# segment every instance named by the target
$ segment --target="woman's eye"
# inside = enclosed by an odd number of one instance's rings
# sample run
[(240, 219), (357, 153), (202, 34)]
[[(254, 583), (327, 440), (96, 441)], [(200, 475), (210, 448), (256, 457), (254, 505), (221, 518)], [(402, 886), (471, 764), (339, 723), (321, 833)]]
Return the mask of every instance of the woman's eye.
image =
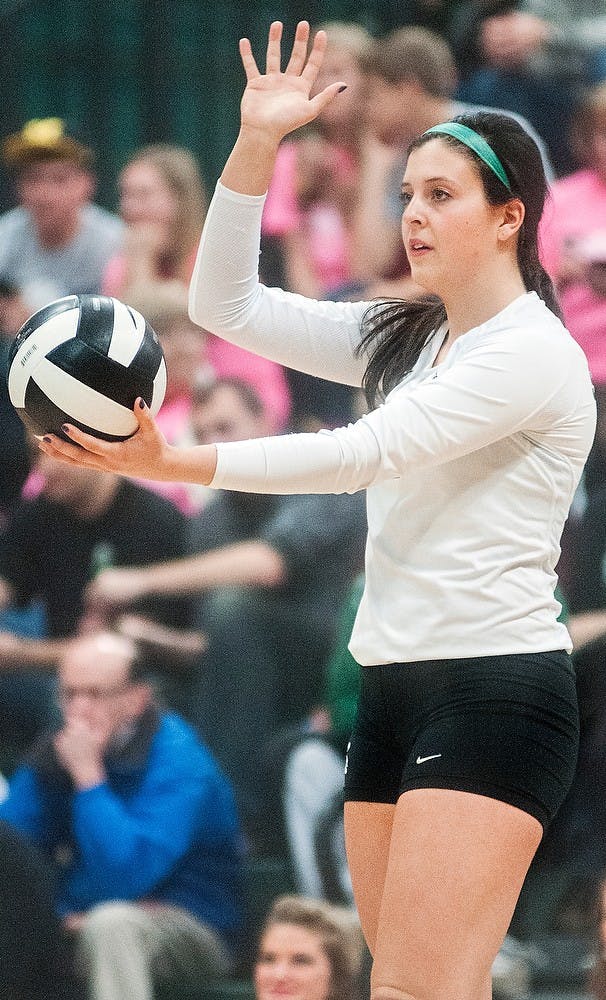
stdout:
[(402, 191), (400, 193), (400, 201), (405, 208), (410, 202), (412, 197), (411, 193)]
[(445, 190), (441, 189), (434, 189), (432, 192), (432, 198), (437, 201), (443, 201), (447, 200), (450, 196)]

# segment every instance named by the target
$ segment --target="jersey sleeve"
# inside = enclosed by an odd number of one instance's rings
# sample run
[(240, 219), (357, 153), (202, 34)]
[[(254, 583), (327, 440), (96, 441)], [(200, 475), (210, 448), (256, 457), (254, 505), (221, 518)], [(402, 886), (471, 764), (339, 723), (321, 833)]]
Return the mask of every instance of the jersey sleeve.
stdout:
[(260, 235), (264, 196), (250, 196), (233, 192), (219, 183), (209, 208), (190, 285), (189, 307), (192, 320), (205, 329), (241, 347), (286, 366), (321, 378), (354, 386), (360, 386), (366, 363), (366, 358), (356, 356), (362, 318), (369, 302), (323, 302), (262, 285), (258, 277)]
[(582, 458), (593, 422), (593, 404), (588, 377), (575, 353), (570, 354), (541, 335), (534, 337), (523, 329), (480, 343), (447, 370), (429, 369), (425, 380), (409, 388), (404, 385), (395, 390), (381, 406), (347, 427), (315, 434), (299, 434), (217, 446), (218, 462), (212, 486), (269, 493), (324, 492), (353, 492), (462, 457), (522, 430), (539, 436), (563, 422), (562, 438), (570, 455)]

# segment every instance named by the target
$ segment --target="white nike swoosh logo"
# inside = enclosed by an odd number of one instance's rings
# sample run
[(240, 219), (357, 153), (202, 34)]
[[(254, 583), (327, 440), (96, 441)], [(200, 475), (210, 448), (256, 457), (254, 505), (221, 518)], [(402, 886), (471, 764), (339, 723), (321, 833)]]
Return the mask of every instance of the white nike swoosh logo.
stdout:
[(443, 755), (439, 754), (433, 754), (435, 755), (423, 756), (424, 757), (418, 756), (416, 762), (418, 765), (432, 759), (440, 758)]

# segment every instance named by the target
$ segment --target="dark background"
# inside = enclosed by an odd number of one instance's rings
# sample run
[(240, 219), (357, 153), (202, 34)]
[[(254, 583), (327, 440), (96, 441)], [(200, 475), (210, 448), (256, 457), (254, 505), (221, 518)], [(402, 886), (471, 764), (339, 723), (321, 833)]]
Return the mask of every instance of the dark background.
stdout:
[[(212, 188), (233, 141), (238, 123), (239, 100), (244, 80), (238, 53), (238, 40), (243, 34), (251, 38), (257, 55), (263, 57), (268, 23), (277, 18), (284, 22), (288, 42), (299, 19), (306, 18), (313, 24), (332, 19), (358, 21), (375, 34), (406, 23), (435, 18), (437, 28), (447, 4), (434, 0), (412, 3), (405, 0), (280, 0), (273, 2), (234, 0), (0, 0), (0, 139), (19, 128), (30, 118), (60, 116), (97, 151), (98, 201), (110, 208), (116, 207), (115, 175), (133, 150), (148, 142), (165, 141), (185, 145), (198, 156), (207, 184)], [(7, 177), (0, 171), (0, 210), (14, 203)]]

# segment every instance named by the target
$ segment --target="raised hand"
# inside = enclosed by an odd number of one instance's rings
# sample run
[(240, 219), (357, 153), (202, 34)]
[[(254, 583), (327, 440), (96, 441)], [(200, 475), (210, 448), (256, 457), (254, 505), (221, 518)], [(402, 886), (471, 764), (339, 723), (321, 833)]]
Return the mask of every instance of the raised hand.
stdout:
[(280, 141), (289, 133), (313, 120), (345, 85), (337, 80), (311, 98), (310, 93), (322, 63), (327, 44), (326, 32), (318, 30), (308, 55), (309, 25), (305, 20), (298, 24), (290, 57), (285, 70), (281, 70), (281, 51), (282, 23), (277, 21), (270, 26), (266, 58), (266, 73), (261, 73), (253, 56), (249, 40), (241, 39), (240, 50), (247, 81), (241, 104), (241, 124), (238, 138), (221, 175), (222, 184), (234, 191), (249, 195), (260, 195), (266, 192), (271, 178)]
[(335, 96), (343, 85), (340, 81), (333, 83), (310, 99), (310, 93), (322, 63), (327, 43), (326, 33), (321, 30), (316, 33), (308, 56), (308, 46), (310, 27), (308, 21), (301, 21), (297, 26), (291, 54), (285, 70), (281, 70), (281, 53), (282, 23), (277, 20), (270, 25), (267, 48), (265, 74), (260, 72), (252, 52), (249, 40), (245, 38), (240, 41), (240, 52), (247, 79), (247, 84), (241, 101), (241, 125), (243, 130), (259, 131), (277, 143), (288, 133), (313, 120)]

